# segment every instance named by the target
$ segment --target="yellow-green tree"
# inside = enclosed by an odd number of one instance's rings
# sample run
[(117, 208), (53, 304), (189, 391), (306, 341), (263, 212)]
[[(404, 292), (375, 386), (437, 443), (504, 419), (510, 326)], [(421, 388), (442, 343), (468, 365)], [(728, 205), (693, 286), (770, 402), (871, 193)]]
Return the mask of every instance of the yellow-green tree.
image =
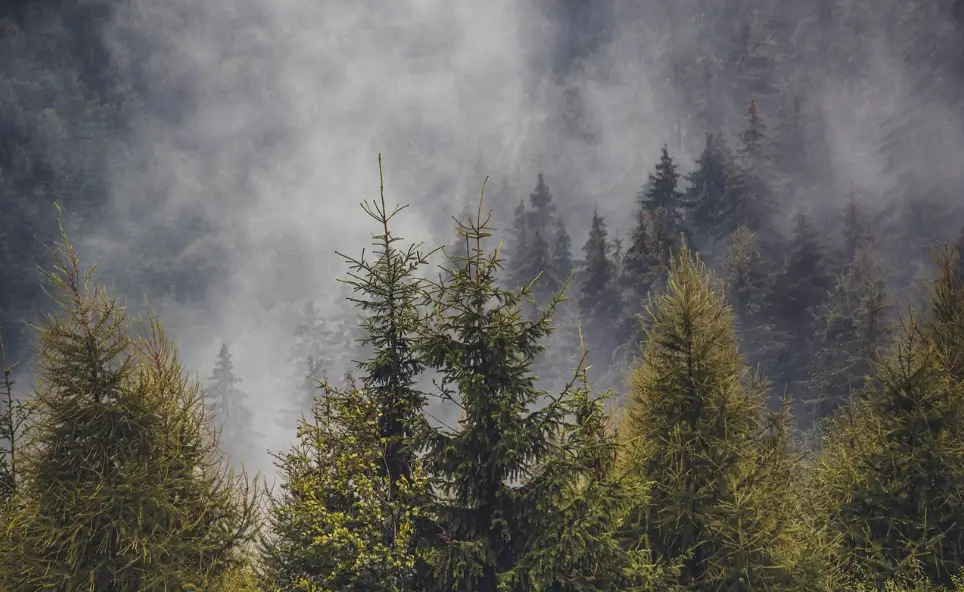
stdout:
[(220, 590), (225, 578), (240, 569), (254, 525), (254, 500), (243, 481), (227, 471), (204, 409), (199, 387), (185, 377), (174, 349), (157, 320), (152, 318), (145, 331), (136, 335), (118, 300), (91, 283), (91, 271), (82, 273), (73, 250), (62, 233), (63, 243), (56, 253), (55, 267), (48, 277), (57, 309), (36, 332), (40, 342), (34, 415), (20, 465), (23, 477), (0, 549), (0, 589), (15, 592), (32, 590), (95, 591)]
[(953, 277), (955, 259), (947, 252), (938, 259), (939, 274), (931, 286), (931, 312), (922, 319), (912, 315), (903, 321), (899, 338), (889, 355), (879, 362), (874, 382), (859, 399), (840, 413), (831, 424), (814, 468), (812, 490), (818, 492), (812, 514), (826, 517), (829, 527), (842, 534), (842, 551), (851, 573), (878, 579), (907, 576), (912, 562), (919, 562), (927, 582), (948, 586), (964, 566), (964, 466), (964, 386), (960, 380), (961, 340), (956, 331), (964, 305), (964, 291)]
[(798, 502), (792, 492), (798, 481), (797, 461), (790, 442), (788, 413), (768, 414), (765, 408), (766, 383), (744, 370), (733, 322), (733, 315), (708, 271), (684, 247), (672, 263), (666, 291), (649, 305), (644, 355), (634, 371), (620, 432), (626, 448), (622, 454), (624, 467), (651, 484), (648, 498), (640, 502), (622, 530), (626, 545), (647, 545), (659, 560), (680, 565), (678, 583), (692, 590), (771, 590), (797, 583), (800, 577), (810, 577), (801, 544), (802, 525), (796, 519)]

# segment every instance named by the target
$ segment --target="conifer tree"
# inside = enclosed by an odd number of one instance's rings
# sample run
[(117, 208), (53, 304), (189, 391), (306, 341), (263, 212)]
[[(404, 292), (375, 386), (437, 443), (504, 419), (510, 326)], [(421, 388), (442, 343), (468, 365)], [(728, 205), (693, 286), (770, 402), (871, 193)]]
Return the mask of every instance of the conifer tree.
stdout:
[(773, 300), (775, 279), (754, 234), (745, 226), (741, 226), (732, 234), (723, 264), (724, 279), (730, 304), (733, 308), (746, 364), (751, 368), (763, 370), (769, 377), (779, 369), (774, 364), (784, 353), (787, 346), (787, 336), (777, 328)]
[(645, 192), (641, 192), (640, 199), (647, 212), (652, 216), (661, 208), (664, 213), (667, 236), (677, 237), (684, 230), (683, 221), (683, 207), (684, 194), (678, 190), (678, 181), (681, 176), (677, 171), (677, 166), (673, 161), (668, 152), (668, 148), (665, 144), (661, 150), (660, 161), (656, 164), (654, 173), (649, 174), (648, 181)]
[(785, 263), (776, 294), (780, 305), (778, 312), (781, 328), (787, 332), (790, 338), (788, 355), (784, 359), (783, 376), (788, 380), (797, 380), (804, 378), (799, 371), (808, 367), (813, 343), (814, 327), (814, 313), (826, 300), (833, 285), (823, 248), (818, 242), (816, 230), (805, 212), (801, 211), (796, 214), (793, 234), (787, 246)]
[(401, 239), (390, 232), (390, 221), (404, 208), (387, 209), (382, 181), (380, 202), (362, 204), (366, 213), (379, 224), (379, 232), (372, 235), (375, 259), (345, 257), (351, 270), (345, 282), (355, 293), (349, 300), (362, 312), (364, 335), (362, 342), (372, 353), (358, 364), (362, 382), (338, 389), (325, 382), (308, 419), (300, 423), (298, 445), (278, 461), (283, 475), (283, 496), (273, 501), (269, 515), (271, 536), (263, 546), (264, 579), (278, 590), (322, 590), (335, 589), (400, 591), (417, 589), (417, 576), (426, 573), (414, 547), (422, 535), (417, 523), (428, 490), (416, 454), (425, 397), (415, 386), (423, 366), (417, 351), (416, 337), (422, 326), (418, 306), (423, 294), (418, 274), (428, 259), (415, 244), (404, 250), (397, 245)]
[(586, 327), (587, 340), (590, 344), (590, 358), (596, 360), (607, 359), (617, 345), (612, 328), (621, 313), (621, 304), (619, 295), (615, 285), (614, 267), (611, 257), (611, 248), (604, 219), (594, 211), (590, 235), (584, 247), (585, 259), (585, 267), (579, 301), (579, 309)]
[(937, 348), (914, 317), (905, 321), (895, 351), (879, 364), (875, 385), (859, 400), (846, 408), (831, 424), (814, 468), (811, 489), (819, 494), (809, 512), (825, 517), (830, 528), (841, 533), (841, 544), (850, 574), (876, 576), (878, 583), (893, 576), (908, 575), (910, 561), (920, 561), (929, 585), (948, 585), (964, 565), (964, 532), (958, 527), (964, 519), (964, 451), (961, 419), (964, 415), (964, 398), (960, 383), (953, 381)]
[(533, 209), (530, 218), (531, 222), (530, 226), (534, 230), (541, 233), (545, 237), (550, 236), (551, 230), (551, 222), (555, 212), (555, 206), (552, 200), (553, 198), (545, 181), (543, 173), (539, 172), (537, 178), (537, 184), (534, 190), (529, 196), (530, 203)]
[[(434, 538), (431, 556), (439, 589), (473, 591), (508, 590), (626, 590), (626, 578), (649, 573), (648, 568), (612, 542), (615, 520), (624, 513), (626, 494), (615, 482), (586, 482), (610, 453), (613, 442), (605, 437), (587, 438), (596, 412), (587, 411), (587, 396), (570, 389), (552, 398), (535, 388), (531, 368), (551, 327), (551, 317), (559, 296), (533, 321), (524, 320), (518, 312), (527, 294), (497, 288), (495, 275), (500, 267), (499, 253), (483, 253), (483, 241), (492, 235), (481, 215), (462, 231), (471, 240), (472, 252), (467, 266), (453, 269), (453, 280), (436, 287), (428, 302), (437, 315), (427, 328), (423, 348), (428, 364), (439, 373), (440, 396), (456, 402), (462, 411), (458, 426), (436, 428), (428, 433), (427, 466), (437, 493), (433, 512), (442, 534)], [(565, 419), (583, 410), (578, 426), (569, 427)]]
[(623, 534), (628, 542), (645, 541), (661, 561), (680, 564), (679, 585), (692, 590), (738, 590), (777, 589), (791, 582), (797, 569), (799, 524), (795, 522), (793, 489), (797, 479), (795, 457), (789, 445), (787, 412), (774, 416), (765, 415), (765, 383), (743, 371), (731, 311), (715, 288), (713, 278), (685, 249), (674, 259), (666, 291), (649, 307), (645, 351), (633, 374), (630, 395), (620, 432), (627, 448), (622, 456), (627, 468), (652, 485), (647, 499), (638, 506)]
[[(732, 232), (741, 225), (745, 225), (760, 238), (760, 233), (767, 228), (775, 210), (771, 187), (768, 183), (768, 165), (766, 128), (757, 112), (755, 103), (751, 102), (748, 108), (747, 126), (740, 136), (741, 142), (733, 167), (726, 178), (724, 194), (718, 216), (718, 232), (725, 236)], [(760, 240), (765, 249), (772, 237), (767, 236), (765, 240)]]
[(225, 590), (225, 577), (236, 574), (252, 532), (256, 499), (248, 494), (245, 483), (226, 471), (204, 411), (200, 387), (188, 380), (158, 321), (152, 318), (147, 333), (135, 336), (119, 302), (91, 283), (90, 272), (81, 273), (77, 259), (63, 232), (54, 272), (47, 275), (57, 308), (37, 330), (40, 344), (35, 410), (23, 461), (23, 480), (15, 509), (6, 526), (9, 536), (0, 539), (0, 590), (112, 590), (116, 591)]
[(637, 312), (641, 312), (647, 295), (654, 283), (659, 261), (649, 229), (649, 221), (645, 212), (641, 210), (637, 212), (636, 223), (633, 228), (629, 247), (623, 259), (620, 281), (621, 288), (626, 296), (628, 308)]
[(563, 220), (557, 217), (555, 229), (552, 239), (551, 266), (557, 279), (563, 281), (567, 281), (573, 272), (574, 268), (571, 251), (572, 243)]
[(254, 431), (253, 415), (246, 405), (247, 395), (237, 386), (243, 380), (235, 374), (230, 353), (226, 345), (222, 344), (217, 361), (209, 379), (209, 386), (204, 392), (206, 406), (220, 432), (220, 440), (225, 450), (236, 463), (250, 459), (255, 449), (254, 439), (261, 436)]
[(842, 236), (843, 247), (842, 262), (846, 265), (853, 260), (859, 248), (866, 242), (872, 242), (874, 238), (865, 215), (854, 191), (852, 189), (848, 194), (842, 218), (844, 226)]
[(686, 191), (686, 204), (691, 213), (692, 227), (695, 234), (703, 240), (714, 237), (718, 234), (716, 227), (724, 196), (731, 157), (722, 135), (707, 134), (703, 150), (696, 162), (696, 169), (685, 177), (689, 187)]
[(828, 300), (816, 309), (815, 345), (807, 385), (810, 398), (807, 402), (811, 419), (822, 420), (829, 417), (856, 392), (860, 390), (872, 375), (878, 352), (882, 350), (889, 336), (888, 313), (889, 307), (885, 287), (885, 277), (877, 252), (872, 243), (864, 243), (856, 252), (845, 273), (837, 276), (835, 287)]

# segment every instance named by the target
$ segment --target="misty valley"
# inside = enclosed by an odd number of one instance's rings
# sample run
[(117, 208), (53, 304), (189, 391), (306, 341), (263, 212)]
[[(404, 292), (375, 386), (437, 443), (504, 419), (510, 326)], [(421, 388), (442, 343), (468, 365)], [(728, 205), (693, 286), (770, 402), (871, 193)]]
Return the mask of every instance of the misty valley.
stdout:
[(646, 592), (964, 592), (964, 116), (964, 0), (492, 0), (482, 3), (345, 0), (62, 0), (18, 0), (0, 10), (0, 592), (255, 592)]

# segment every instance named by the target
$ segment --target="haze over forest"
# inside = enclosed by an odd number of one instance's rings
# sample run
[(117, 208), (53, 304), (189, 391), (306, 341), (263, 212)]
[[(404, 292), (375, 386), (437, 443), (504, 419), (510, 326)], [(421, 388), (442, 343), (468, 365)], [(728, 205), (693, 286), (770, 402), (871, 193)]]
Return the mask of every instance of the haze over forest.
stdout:
[[(48, 265), (42, 243), (56, 240), (56, 202), (63, 207), (66, 228), (84, 260), (100, 262), (99, 279), (113, 283), (137, 311), (146, 296), (177, 342), (189, 368), (206, 380), (226, 344), (259, 437), (237, 461), (271, 471), (266, 449), (282, 450), (293, 437), (294, 425), (283, 411), (297, 408), (302, 369), (293, 358), (298, 325), (309, 300), (330, 326), (317, 355), (330, 376), (346, 372), (354, 316), (336, 279), (348, 271), (340, 252), (355, 256), (370, 242), (371, 226), (357, 204), (378, 194), (377, 153), (383, 153), (389, 202), (412, 204), (398, 219), (394, 233), (432, 248), (454, 242), (454, 217), (475, 206), (485, 177), (489, 177), (486, 203), (508, 248), (520, 199), (530, 211), (539, 173), (544, 175), (555, 213), (570, 234), (577, 273), (571, 300), (577, 300), (583, 250), (596, 211), (626, 254), (640, 201), (664, 147), (683, 175), (693, 172), (712, 132), (738, 153), (751, 100), (765, 128), (766, 182), (772, 206), (755, 232), (784, 285), (798, 280), (787, 262), (803, 211), (819, 244), (826, 290), (848, 263), (839, 257), (846, 210), (852, 195), (886, 265), (886, 285), (895, 302), (912, 290), (937, 241), (954, 239), (964, 223), (962, 93), (964, 4), (947, 0), (719, 0), (491, 1), (466, 3), (444, 1), (160, 0), (129, 2), (67, 0), (53, 5), (7, 3), (0, 18), (0, 320), (9, 357), (29, 362), (32, 343), (22, 327), (46, 310), (36, 265)], [(596, 348), (593, 374), (618, 389), (634, 348), (613, 352), (620, 343)], [(707, 263), (721, 269), (730, 236), (711, 237), (686, 214), (683, 223)], [(792, 396), (802, 378), (775, 367), (779, 385)], [(576, 364), (550, 352), (560, 373)], [(787, 337), (810, 343), (813, 332)]]

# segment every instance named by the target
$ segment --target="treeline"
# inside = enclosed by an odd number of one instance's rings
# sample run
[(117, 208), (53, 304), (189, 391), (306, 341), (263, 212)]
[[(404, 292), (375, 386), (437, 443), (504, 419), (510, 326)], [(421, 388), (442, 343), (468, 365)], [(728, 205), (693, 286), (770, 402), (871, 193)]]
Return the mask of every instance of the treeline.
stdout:
[[(504, 287), (503, 259), (482, 206), (458, 226), (466, 253), (448, 253), (442, 274), (428, 273), (432, 256), (418, 245), (402, 247), (384, 197), (365, 206), (377, 226), (371, 257), (351, 258), (348, 278), (367, 354), (345, 381), (320, 380), (291, 450), (277, 456), (282, 485), (270, 493), (226, 468), (216, 418), (241, 396), (226, 350), (222, 350), (207, 396), (185, 373), (158, 319), (127, 319), (122, 305), (83, 270), (64, 233), (47, 278), (54, 306), (37, 330), (36, 395), (18, 404), (10, 368), (4, 371), (3, 528), (0, 535), (0, 590), (446, 590), (809, 590), (930, 589), (958, 585), (964, 559), (964, 275), (957, 248), (941, 251), (920, 312), (908, 311), (868, 369), (869, 379), (830, 416), (815, 452), (805, 451), (795, 436), (788, 407), (766, 408), (772, 384), (749, 364), (737, 330), (742, 297), (716, 278), (686, 242), (667, 249), (661, 288), (644, 300), (639, 355), (620, 400), (590, 388), (584, 332), (576, 330), (571, 378), (552, 392), (537, 387), (537, 361), (551, 339), (555, 314), (566, 302), (562, 294), (549, 292), (547, 306), (538, 305), (538, 278), (519, 289)], [(440, 399), (459, 407), (455, 425), (433, 421), (429, 408)], [(432, 373), (435, 389), (421, 390), (422, 377)]]

